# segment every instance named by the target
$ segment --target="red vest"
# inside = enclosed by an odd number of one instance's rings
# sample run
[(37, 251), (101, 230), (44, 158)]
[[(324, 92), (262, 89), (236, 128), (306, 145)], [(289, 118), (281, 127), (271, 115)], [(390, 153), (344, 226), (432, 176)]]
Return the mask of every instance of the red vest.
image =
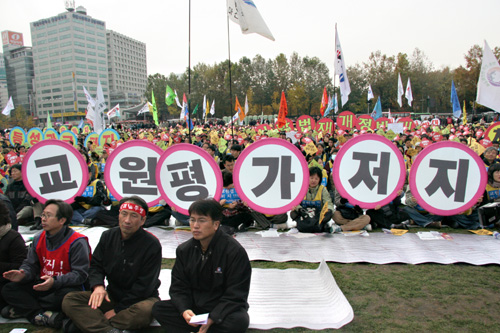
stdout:
[(51, 251), (47, 249), (46, 242), (46, 232), (43, 231), (36, 246), (36, 252), (38, 256), (40, 264), (40, 276), (48, 275), (49, 276), (60, 276), (69, 273), (71, 270), (69, 255), (70, 247), (74, 241), (80, 238), (85, 238), (88, 245), (88, 241), (87, 237), (79, 233), (75, 232), (60, 246), (58, 248)]

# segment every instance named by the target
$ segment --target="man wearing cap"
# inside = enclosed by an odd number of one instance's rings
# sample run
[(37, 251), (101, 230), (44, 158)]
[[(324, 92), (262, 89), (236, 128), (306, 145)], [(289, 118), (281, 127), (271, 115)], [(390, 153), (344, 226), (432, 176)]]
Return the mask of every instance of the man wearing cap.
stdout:
[[(104, 232), (93, 254), (90, 269), (89, 282), (91, 291), (71, 293), (67, 295), (63, 301), (63, 310), (71, 320), (64, 324), (65, 331), (75, 331), (75, 327), (85, 332), (121, 332), (121, 330), (136, 330), (149, 326), (152, 319), (151, 310), (154, 303), (159, 300), (158, 288), (160, 284), (159, 278), (162, 257), (160, 244), (157, 238), (142, 228), (146, 219), (148, 207), (144, 200), (136, 196), (123, 198), (120, 202), (119, 226)], [(108, 287), (103, 286), (106, 278)]]

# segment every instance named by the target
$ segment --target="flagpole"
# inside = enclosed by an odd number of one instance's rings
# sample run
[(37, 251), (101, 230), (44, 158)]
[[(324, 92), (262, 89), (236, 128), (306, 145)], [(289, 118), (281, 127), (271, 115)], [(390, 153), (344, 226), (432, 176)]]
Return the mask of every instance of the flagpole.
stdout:
[(189, 30), (188, 35), (189, 33), (188, 42), (188, 97), (188, 118), (186, 124), (187, 122), (190, 143), (192, 142), (191, 139), (191, 125), (190, 127), (191, 119), (190, 107), (191, 81), (191, 54), (190, 50), (191, 42), (191, 0), (189, 0)]
[(231, 68), (230, 49), (230, 40), (229, 21), (229, 15), (227, 15), (227, 23), (228, 43), (228, 54), (229, 74), (229, 83), (230, 103), (230, 112), (231, 126), (232, 140), (234, 137), (234, 121), (232, 121), (232, 87)]

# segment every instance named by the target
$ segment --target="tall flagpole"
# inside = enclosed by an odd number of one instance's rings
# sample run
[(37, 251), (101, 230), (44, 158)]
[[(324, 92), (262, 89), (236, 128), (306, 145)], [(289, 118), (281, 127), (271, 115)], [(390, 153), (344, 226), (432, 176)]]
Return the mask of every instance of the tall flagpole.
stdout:
[(228, 53), (229, 73), (229, 83), (230, 103), (230, 111), (231, 127), (232, 141), (234, 137), (234, 121), (232, 121), (232, 87), (231, 68), (230, 49), (230, 42), (229, 23), (229, 17), (228, 13), (226, 13), (227, 17), (228, 38)]
[(191, 41), (191, 0), (189, 0), (189, 17), (188, 48), (188, 118), (186, 124), (187, 122), (190, 143), (192, 143), (191, 136), (191, 125), (190, 127), (191, 121), (190, 105), (191, 83), (191, 55), (190, 51)]

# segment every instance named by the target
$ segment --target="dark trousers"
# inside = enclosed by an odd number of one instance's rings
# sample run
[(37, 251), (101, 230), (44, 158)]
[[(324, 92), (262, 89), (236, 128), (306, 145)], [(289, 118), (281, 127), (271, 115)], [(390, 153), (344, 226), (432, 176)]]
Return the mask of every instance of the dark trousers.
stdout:
[(122, 330), (138, 330), (149, 326), (152, 320), (151, 310), (154, 303), (160, 300), (156, 297), (151, 297), (138, 302), (125, 309), (118, 312), (115, 316), (108, 320), (104, 314), (109, 311), (115, 308), (116, 304), (111, 298), (111, 302), (104, 301), (98, 309), (92, 309), (88, 304), (92, 292), (86, 291), (84, 292), (78, 292), (69, 294), (64, 299), (62, 306), (64, 313), (72, 320), (74, 325), (83, 332), (90, 333), (97, 332), (95, 333), (107, 332), (115, 328)]
[(73, 287), (67, 287), (55, 290), (41, 291), (35, 291), (32, 286), (41, 282), (37, 281), (36, 283), (11, 282), (5, 285), (2, 290), (2, 295), (5, 301), (16, 309), (20, 313), (24, 315), (27, 319), (31, 321), (33, 317), (42, 312), (48, 310), (57, 311), (61, 311), (61, 306), (64, 296), (69, 292), (81, 290), (81, 288)]
[[(195, 327), (188, 325), (177, 309), (170, 300), (165, 301), (161, 301), (154, 304), (152, 312), (153, 316), (162, 326), (167, 328), (168, 332), (176, 333), (197, 332), (201, 326)], [(211, 325), (208, 332), (213, 333), (234, 333), (245, 332), (249, 325), (249, 319), (248, 312), (242, 308), (235, 312), (228, 314), (221, 323)], [(190, 309), (196, 314), (202, 314), (208, 312), (198, 309)]]

